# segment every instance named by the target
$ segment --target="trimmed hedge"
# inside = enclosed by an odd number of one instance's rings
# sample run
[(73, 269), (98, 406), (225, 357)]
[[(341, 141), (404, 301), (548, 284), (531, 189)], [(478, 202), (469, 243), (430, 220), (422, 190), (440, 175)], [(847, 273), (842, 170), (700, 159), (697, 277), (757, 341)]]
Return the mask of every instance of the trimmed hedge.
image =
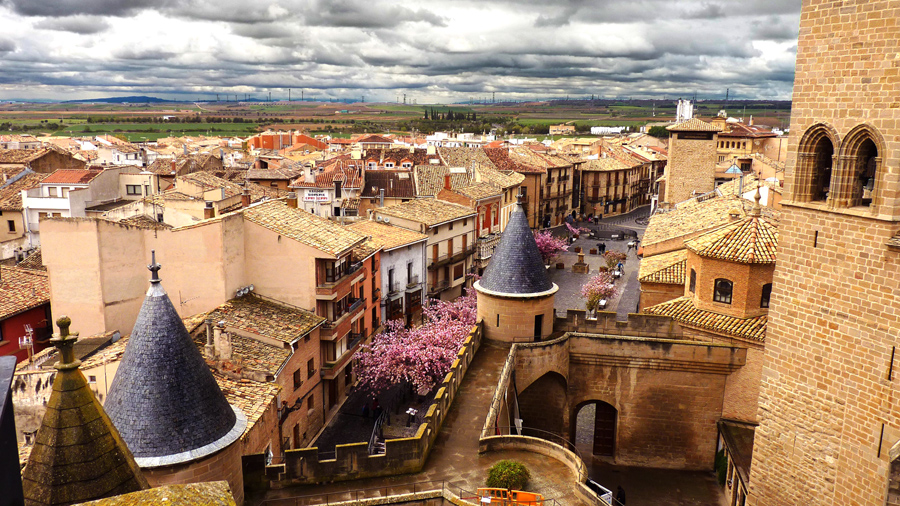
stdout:
[(530, 474), (528, 470), (522, 463), (512, 460), (501, 460), (495, 464), (489, 469), (486, 484), (490, 488), (500, 488), (512, 490), (523, 490), (530, 478)]

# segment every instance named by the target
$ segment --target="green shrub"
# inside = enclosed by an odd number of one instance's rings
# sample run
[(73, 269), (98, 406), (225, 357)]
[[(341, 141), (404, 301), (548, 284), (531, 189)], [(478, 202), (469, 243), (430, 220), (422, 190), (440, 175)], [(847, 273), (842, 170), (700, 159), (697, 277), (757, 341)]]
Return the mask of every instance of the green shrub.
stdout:
[(527, 484), (530, 478), (530, 474), (528, 470), (522, 463), (512, 460), (501, 460), (495, 464), (489, 469), (486, 484), (488, 487), (515, 490), (522, 490)]

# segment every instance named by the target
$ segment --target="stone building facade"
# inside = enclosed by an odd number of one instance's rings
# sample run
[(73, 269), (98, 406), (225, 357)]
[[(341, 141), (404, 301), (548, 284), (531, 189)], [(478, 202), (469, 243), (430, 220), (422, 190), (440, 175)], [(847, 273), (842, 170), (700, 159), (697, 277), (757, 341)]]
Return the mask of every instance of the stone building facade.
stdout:
[(666, 128), (671, 132), (669, 144), (669, 160), (665, 170), (665, 184), (660, 199), (664, 208), (671, 207), (696, 195), (712, 191), (715, 187), (715, 175), (717, 135), (721, 128), (695, 118)]
[(756, 432), (751, 472), (749, 505), (790, 504), (895, 504), (898, 483), (895, 463), (900, 435), (900, 406), (895, 401), (899, 380), (895, 365), (900, 323), (900, 234), (900, 153), (897, 99), (900, 94), (900, 69), (895, 58), (900, 41), (895, 28), (900, 1), (844, 2), (808, 0), (802, 6), (787, 167), (782, 224), (759, 405), (760, 425)]

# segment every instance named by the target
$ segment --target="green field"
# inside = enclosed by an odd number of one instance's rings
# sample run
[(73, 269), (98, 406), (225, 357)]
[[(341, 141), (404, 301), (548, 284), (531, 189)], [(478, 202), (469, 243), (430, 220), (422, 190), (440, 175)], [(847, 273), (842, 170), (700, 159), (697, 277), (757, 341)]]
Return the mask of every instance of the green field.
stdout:
[(248, 136), (257, 132), (258, 125), (253, 123), (124, 123), (83, 123), (75, 125), (69, 125), (66, 129), (55, 131), (54, 136), (79, 136), (93, 134), (109, 134), (120, 135), (131, 141), (156, 140), (161, 137), (180, 136), (186, 135), (193, 136), (201, 135), (220, 136)]

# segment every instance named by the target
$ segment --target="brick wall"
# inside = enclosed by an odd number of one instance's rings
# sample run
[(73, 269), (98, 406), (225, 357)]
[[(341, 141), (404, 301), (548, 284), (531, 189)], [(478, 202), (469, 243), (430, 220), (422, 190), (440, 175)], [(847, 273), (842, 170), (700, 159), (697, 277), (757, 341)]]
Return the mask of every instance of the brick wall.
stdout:
[[(694, 295), (694, 305), (700, 309), (742, 318), (748, 318), (766, 314), (769, 309), (761, 307), (762, 290), (764, 285), (772, 282), (773, 278), (774, 264), (743, 264), (699, 256), (689, 250), (687, 260), (686, 271), (689, 277), (692, 268), (697, 274), (696, 291)], [(731, 304), (715, 301), (713, 296), (716, 279), (726, 279), (733, 282)], [(691, 295), (687, 290), (689, 286), (685, 288), (685, 295)]]
[(657, 283), (641, 282), (640, 285), (641, 292), (638, 312), (642, 312), (644, 308), (656, 305), (683, 296), (685, 291), (685, 285)]
[(665, 170), (666, 174), (666, 180), (664, 202), (673, 205), (688, 199), (692, 197), (692, 191), (703, 193), (711, 191), (715, 188), (716, 136), (709, 140), (696, 140), (679, 138), (685, 133), (679, 132), (673, 132), (670, 138), (669, 159)]
[[(897, 28), (899, 1), (839, 2), (808, 0), (802, 6), (786, 176), (786, 187), (773, 292), (760, 397), (759, 420), (752, 463), (749, 504), (885, 504), (890, 466), (888, 451), (900, 439), (900, 407), (895, 400), (898, 390), (897, 371), (889, 377), (900, 324), (900, 253), (884, 244), (900, 227), (900, 145), (897, 141), (900, 87)], [(875, 205), (871, 207), (831, 207), (839, 203), (801, 203), (796, 201), (809, 195), (797, 173), (801, 163), (799, 142), (808, 128), (821, 123), (835, 136), (835, 174), (852, 161), (842, 158), (844, 144), (853, 130), (864, 123), (883, 136), (879, 153), (881, 167), (875, 182)]]

